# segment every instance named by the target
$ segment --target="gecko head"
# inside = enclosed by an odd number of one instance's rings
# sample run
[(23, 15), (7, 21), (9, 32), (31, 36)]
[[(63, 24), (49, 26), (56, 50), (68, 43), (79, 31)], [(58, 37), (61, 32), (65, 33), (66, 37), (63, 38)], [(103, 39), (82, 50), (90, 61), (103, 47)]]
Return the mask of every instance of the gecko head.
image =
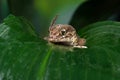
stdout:
[[(84, 48), (83, 44), (84, 45), (86, 41), (87, 40), (83, 39), (79, 38), (79, 37), (76, 32), (76, 31), (71, 25), (63, 24), (55, 24), (56, 18), (57, 20), (57, 14), (54, 19), (53, 19), (49, 28), (49, 36), (44, 38), (46, 40), (53, 43), (58, 44), (67, 45), (80, 48)], [(86, 46), (85, 47), (86, 49)]]
[(71, 25), (63, 24), (65, 25), (61, 24), (56, 24), (54, 25), (49, 28), (49, 32), (48, 41), (53, 42), (62, 42), (66, 43), (64, 42), (70, 43), (74, 41), (76, 38), (77, 40), (77, 36), (76, 31)]

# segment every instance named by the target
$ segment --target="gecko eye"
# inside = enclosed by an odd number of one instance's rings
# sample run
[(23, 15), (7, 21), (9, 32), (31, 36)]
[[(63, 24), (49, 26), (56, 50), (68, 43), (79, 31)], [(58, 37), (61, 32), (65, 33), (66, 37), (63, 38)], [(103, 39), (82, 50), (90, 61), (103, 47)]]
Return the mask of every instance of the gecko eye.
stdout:
[(61, 31), (61, 35), (65, 35), (66, 34), (66, 30), (64, 29), (62, 30)]

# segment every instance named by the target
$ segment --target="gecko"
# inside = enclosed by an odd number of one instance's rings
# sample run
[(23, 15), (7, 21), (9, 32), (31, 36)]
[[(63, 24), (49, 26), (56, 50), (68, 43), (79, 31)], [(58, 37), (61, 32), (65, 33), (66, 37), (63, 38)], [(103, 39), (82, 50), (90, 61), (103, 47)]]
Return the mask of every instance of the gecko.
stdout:
[(46, 37), (43, 38), (49, 42), (56, 44), (62, 44), (60, 45), (70, 46), (76, 48), (87, 48), (87, 46), (85, 46), (86, 40), (87, 39), (81, 38), (79, 37), (74, 27), (70, 25), (66, 24), (55, 24), (56, 18), (57, 20), (57, 14), (54, 19), (53, 19), (49, 28), (49, 35)]

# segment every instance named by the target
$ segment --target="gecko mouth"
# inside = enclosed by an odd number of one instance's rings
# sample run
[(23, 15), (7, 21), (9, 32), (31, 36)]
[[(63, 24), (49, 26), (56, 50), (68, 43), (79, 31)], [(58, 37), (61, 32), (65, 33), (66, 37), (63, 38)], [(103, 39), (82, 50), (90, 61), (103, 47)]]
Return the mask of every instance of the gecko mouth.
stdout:
[(73, 44), (77, 39), (77, 37), (75, 36), (68, 37), (68, 36), (63, 37), (59, 37), (53, 36), (55, 37), (51, 36), (53, 37), (50, 36), (49, 37), (45, 37), (44, 39), (50, 42), (58, 45), (70, 46), (74, 45)]
[(63, 39), (55, 38), (46, 37), (45, 39), (52, 43), (59, 45), (63, 45), (70, 46), (72, 41), (70, 40), (72, 39), (66, 38)]
[(71, 42), (50, 42), (57, 45), (59, 45), (70, 46), (71, 46), (70, 43)]

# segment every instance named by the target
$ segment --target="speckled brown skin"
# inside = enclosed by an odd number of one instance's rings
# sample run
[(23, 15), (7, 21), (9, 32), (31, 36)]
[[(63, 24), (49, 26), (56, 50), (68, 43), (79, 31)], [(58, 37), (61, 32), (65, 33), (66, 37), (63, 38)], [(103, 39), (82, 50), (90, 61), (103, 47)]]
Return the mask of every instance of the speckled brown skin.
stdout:
[(59, 42), (57, 43), (63, 43), (67, 45), (74, 46), (84, 46), (86, 41), (86, 40), (82, 38), (78, 38), (80, 37), (78, 36), (75, 29), (70, 25), (63, 24), (65, 25), (61, 24), (55, 24), (57, 25), (53, 25), (53, 26), (49, 28), (49, 36), (44, 38), (46, 39), (44, 40), (48, 40), (50, 42), (55, 43)]
[(54, 24), (54, 23), (56, 19), (56, 17), (52, 22), (51, 26), (49, 28), (49, 36), (44, 38), (46, 40), (53, 43), (62, 43), (64, 45), (79, 47), (81, 48), (81, 46), (84, 46), (86, 42), (86, 40), (82, 38), (81, 38), (77, 35), (76, 31), (71, 25), (63, 24)]

